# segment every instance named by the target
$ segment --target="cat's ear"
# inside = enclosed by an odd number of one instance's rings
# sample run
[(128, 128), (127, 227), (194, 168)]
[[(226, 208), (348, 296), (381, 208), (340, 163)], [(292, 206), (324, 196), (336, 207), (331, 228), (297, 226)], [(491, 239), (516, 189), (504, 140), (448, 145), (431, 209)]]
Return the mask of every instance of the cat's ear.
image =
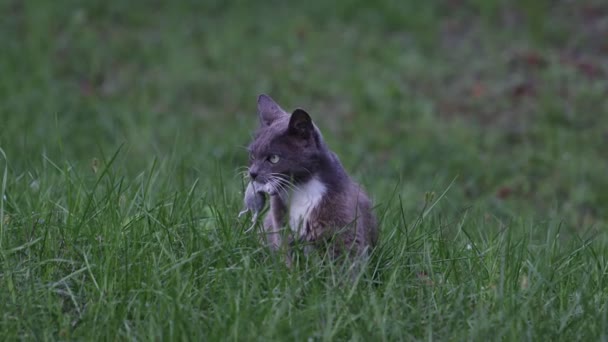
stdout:
[(282, 116), (286, 115), (286, 112), (269, 96), (265, 94), (262, 94), (258, 96), (257, 107), (261, 126), (267, 126)]
[(314, 131), (314, 127), (311, 118), (307, 112), (302, 109), (297, 109), (290, 115), (289, 128), (289, 133), (305, 138), (309, 137)]

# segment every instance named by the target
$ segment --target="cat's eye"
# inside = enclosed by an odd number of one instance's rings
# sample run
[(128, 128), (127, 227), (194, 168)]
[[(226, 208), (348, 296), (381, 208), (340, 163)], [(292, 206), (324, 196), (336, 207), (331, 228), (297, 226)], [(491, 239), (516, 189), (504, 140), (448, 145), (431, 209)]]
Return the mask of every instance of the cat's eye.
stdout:
[(272, 164), (276, 164), (280, 159), (278, 155), (270, 155), (268, 158), (268, 159)]

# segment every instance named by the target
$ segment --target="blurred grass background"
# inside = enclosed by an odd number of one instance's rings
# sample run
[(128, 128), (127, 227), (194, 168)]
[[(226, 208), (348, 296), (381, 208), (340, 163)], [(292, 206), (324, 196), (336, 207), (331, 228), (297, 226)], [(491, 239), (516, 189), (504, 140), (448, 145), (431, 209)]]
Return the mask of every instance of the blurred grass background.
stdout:
[[(122, 320), (113, 321), (108, 307), (115, 304), (123, 310), (113, 314), (133, 323), (148, 317), (148, 298), (156, 298), (162, 331), (167, 332), (161, 316), (173, 317), (173, 299), (214, 323), (238, 321), (238, 306), (213, 315), (188, 306), (192, 298), (181, 298), (213, 275), (220, 285), (209, 292), (217, 296), (226, 287), (226, 299), (240, 293), (230, 265), (251, 253), (232, 254), (242, 242), (229, 232), (240, 205), (242, 185), (236, 170), (247, 163), (246, 146), (257, 123), (256, 96), (267, 92), (285, 108), (306, 107), (350, 173), (368, 189), (381, 215), (393, 204), (403, 212), (390, 211), (382, 228), (385, 242), (407, 222), (415, 221), (428, 198), (447, 192), (433, 211), (434, 222), (425, 226), (431, 235), (444, 226), (457, 231), (464, 225), (498, 254), (502, 249), (491, 244), (507, 226), (521, 242), (556, 234), (566, 241), (596, 237), (603, 241), (608, 220), (608, 4), (604, 1), (487, 1), (471, 0), (417, 1), (313, 1), (294, 3), (275, 1), (27, 1), (0, 1), (0, 147), (7, 156), (0, 163), (4, 181), (3, 224), (0, 234), (3, 268), (4, 327), (50, 303), (69, 315), (34, 316), (10, 336), (19, 336), (55, 316), (61, 329), (42, 332), (37, 338), (66, 338), (82, 320), (117, 329), (124, 336), (132, 336)], [(92, 285), (83, 277), (81, 295), (61, 293), (60, 305), (54, 296), (36, 298), (50, 280), (53, 288), (79, 270), (102, 283), (99, 301), (91, 300)], [(222, 274), (197, 274), (198, 253), (226, 268)], [(220, 228), (212, 233), (187, 220), (198, 215), (213, 217)], [(153, 270), (165, 267), (169, 278), (153, 283)], [(191, 266), (194, 281), (169, 272)], [(424, 328), (408, 321), (414, 337), (426, 336)], [(492, 336), (494, 323), (481, 321), (479, 330)], [(54, 259), (71, 260), (73, 266), (45, 266)], [(488, 270), (490, 280), (473, 278), (479, 288), (497, 281)], [(443, 258), (456, 255), (445, 245), (435, 246)], [(46, 245), (37, 237), (43, 225), (51, 235)], [(169, 292), (158, 296), (143, 294), (148, 286)], [(559, 336), (560, 330), (538, 325), (537, 335), (549, 331)], [(460, 322), (456, 317), (446, 329), (457, 332)], [(155, 234), (157, 223), (167, 230), (165, 238)], [(123, 260), (134, 247), (133, 265)], [(605, 290), (600, 272), (595, 286)], [(110, 297), (123, 287), (126, 297)], [(503, 333), (513, 332), (514, 325), (504, 325)], [(274, 327), (286, 337), (285, 324)], [(529, 247), (533, 256), (545, 247)], [(204, 305), (220, 305), (203, 296)], [(531, 309), (530, 316), (550, 319)], [(222, 336), (211, 322), (206, 328)], [(127, 275), (108, 275), (117, 268)], [(254, 309), (246, 314), (265, 316)], [(496, 317), (511, 317), (499, 310)]]
[(398, 180), (407, 198), (422, 200), (421, 193), (439, 190), (457, 176), (457, 186), (449, 192), (454, 206), (479, 203), (496, 214), (556, 215), (578, 230), (605, 224), (608, 201), (608, 142), (606, 6), (602, 1), (440, 1), (424, 3), (390, 1), (368, 2), (351, 0), (328, 3), (189, 1), (177, 3), (158, 1), (135, 3), (96, 1), (74, 2), (2, 1), (0, 31), (3, 46), (0, 88), (1, 143), (14, 175), (30, 173), (29, 181), (34, 180), (46, 157), (57, 162), (66, 161), (83, 168), (102, 153), (111, 154), (124, 143), (124, 168), (137, 173), (155, 158), (170, 159), (185, 181), (200, 177), (203, 184), (218, 168), (228, 173), (246, 162), (242, 149), (256, 124), (255, 95), (268, 92), (287, 108), (307, 107), (345, 163), (380, 201)]

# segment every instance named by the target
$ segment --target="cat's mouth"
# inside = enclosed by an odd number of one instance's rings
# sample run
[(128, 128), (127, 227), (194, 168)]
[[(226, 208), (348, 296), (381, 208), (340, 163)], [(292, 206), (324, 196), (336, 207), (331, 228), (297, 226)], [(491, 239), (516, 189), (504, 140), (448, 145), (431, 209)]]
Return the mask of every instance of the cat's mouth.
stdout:
[(254, 181), (252, 182), (254, 189), (255, 192), (262, 192), (267, 194), (271, 196), (277, 194), (277, 190), (269, 183), (271, 182), (262, 183), (258, 181)]

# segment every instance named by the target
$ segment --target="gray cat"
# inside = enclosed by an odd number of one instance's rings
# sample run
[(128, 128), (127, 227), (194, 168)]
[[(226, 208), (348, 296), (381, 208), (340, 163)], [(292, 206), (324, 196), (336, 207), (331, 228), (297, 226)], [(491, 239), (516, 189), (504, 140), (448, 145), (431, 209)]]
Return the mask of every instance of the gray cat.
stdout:
[[(251, 182), (249, 192), (250, 203), (254, 204), (262, 192), (270, 196), (270, 209), (263, 222), (263, 238), (274, 251), (300, 242), (305, 245), (304, 251), (321, 248), (334, 258), (341, 255), (354, 256), (367, 256), (371, 248), (375, 246), (378, 236), (378, 230), (369, 199), (360, 186), (349, 177), (335, 153), (329, 150), (319, 130), (313, 123), (308, 113), (301, 109), (297, 109), (290, 115), (285, 111), (267, 95), (260, 95), (257, 103), (260, 125), (248, 149), (250, 154), (249, 175)], [(289, 257), (287, 263), (291, 262)]]

